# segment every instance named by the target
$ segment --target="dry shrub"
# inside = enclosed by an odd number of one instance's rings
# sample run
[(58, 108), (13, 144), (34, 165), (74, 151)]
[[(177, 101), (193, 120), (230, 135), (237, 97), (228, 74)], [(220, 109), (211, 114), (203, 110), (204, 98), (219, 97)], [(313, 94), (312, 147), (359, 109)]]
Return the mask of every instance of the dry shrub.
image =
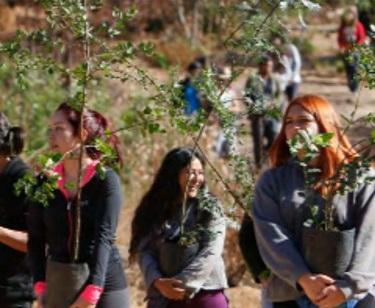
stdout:
[(200, 54), (195, 50), (192, 47), (186, 40), (180, 39), (175, 39), (177, 40), (164, 42), (162, 41), (157, 42), (155, 46), (157, 52), (164, 55), (166, 60), (168, 64), (173, 65), (178, 65), (184, 68), (190, 63), (191, 63), (194, 58)]

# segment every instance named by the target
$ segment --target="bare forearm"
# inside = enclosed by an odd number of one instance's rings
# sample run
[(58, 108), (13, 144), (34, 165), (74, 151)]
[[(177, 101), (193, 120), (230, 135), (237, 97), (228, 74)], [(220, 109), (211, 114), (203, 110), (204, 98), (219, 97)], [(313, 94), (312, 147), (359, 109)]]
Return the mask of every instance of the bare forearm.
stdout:
[(4, 227), (0, 227), (0, 242), (14, 249), (22, 252), (26, 252), (27, 250), (27, 241), (28, 237), (26, 232), (9, 229)]

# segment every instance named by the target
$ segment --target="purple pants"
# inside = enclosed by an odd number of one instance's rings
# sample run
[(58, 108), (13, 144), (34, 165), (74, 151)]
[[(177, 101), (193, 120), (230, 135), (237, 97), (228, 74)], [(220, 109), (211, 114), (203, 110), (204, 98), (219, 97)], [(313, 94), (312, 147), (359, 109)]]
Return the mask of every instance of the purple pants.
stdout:
[(180, 301), (170, 301), (167, 308), (228, 308), (228, 300), (224, 294), (223, 290), (202, 290), (195, 295), (192, 299)]

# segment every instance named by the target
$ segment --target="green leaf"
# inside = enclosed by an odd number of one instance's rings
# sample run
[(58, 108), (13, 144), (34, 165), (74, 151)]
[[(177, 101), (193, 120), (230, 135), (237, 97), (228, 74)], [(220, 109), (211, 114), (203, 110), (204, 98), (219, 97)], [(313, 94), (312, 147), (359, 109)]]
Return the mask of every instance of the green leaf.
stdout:
[(147, 55), (152, 55), (154, 51), (154, 45), (152, 43), (148, 42), (143, 42), (139, 44), (138, 47), (141, 51)]
[(64, 183), (66, 184), (64, 185), (66, 189), (70, 190), (74, 190), (75, 188), (75, 184), (72, 182), (66, 182), (68, 183)]
[(367, 113), (366, 120), (365, 118), (366, 123), (371, 125), (375, 125), (375, 114), (373, 113), (369, 113), (368, 115)]
[(125, 10), (125, 13), (123, 17), (124, 20), (128, 21), (134, 18), (138, 13), (138, 11), (136, 7), (135, 6), (131, 6), (126, 12)]
[(148, 115), (150, 115), (152, 113), (152, 109), (148, 106), (146, 106), (143, 111), (143, 114)]
[(105, 174), (106, 170), (105, 166), (101, 163), (99, 163), (98, 165), (97, 163), (96, 170), (99, 175), (100, 179), (103, 179), (101, 180), (105, 179)]
[(374, 144), (375, 144), (375, 129), (371, 131), (370, 135), (371, 139), (371, 143)]
[(119, 43), (118, 47), (117, 47), (120, 53), (120, 56), (123, 58), (130, 58), (134, 56), (134, 52), (135, 50), (133, 44), (130, 42), (125, 42), (120, 44)]
[(323, 133), (315, 135), (312, 140), (315, 145), (322, 147), (328, 147), (332, 138), (333, 138), (334, 134), (333, 132), (326, 132), (328, 133)]
[(49, 153), (45, 154), (40, 154), (37, 158), (38, 165), (41, 166), (42, 169), (47, 169), (53, 166), (55, 163), (61, 159), (61, 154), (57, 153)]
[(155, 133), (160, 132), (161, 128), (160, 130), (160, 124), (156, 123), (149, 123), (148, 126), (148, 132), (152, 134)]
[(84, 80), (86, 78), (87, 70), (87, 64), (85, 63), (83, 63), (78, 65), (73, 69), (72, 73), (74, 77), (78, 80)]

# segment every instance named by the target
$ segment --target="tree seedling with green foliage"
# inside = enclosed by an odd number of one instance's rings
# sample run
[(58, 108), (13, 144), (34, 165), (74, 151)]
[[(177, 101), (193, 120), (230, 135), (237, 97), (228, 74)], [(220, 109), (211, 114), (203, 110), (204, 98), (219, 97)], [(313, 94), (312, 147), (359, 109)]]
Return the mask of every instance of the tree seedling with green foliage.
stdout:
[[(304, 130), (300, 130), (288, 143), (290, 152), (297, 160), (303, 172), (305, 185), (305, 192), (303, 193), (306, 199), (306, 203), (310, 210), (311, 214), (311, 218), (304, 222), (304, 227), (314, 228), (329, 231), (337, 230), (335, 223), (335, 196), (342, 195), (352, 192), (362, 184), (371, 182), (375, 180), (374, 176), (368, 175), (373, 157), (368, 147), (349, 162), (342, 162), (340, 166), (336, 171), (334, 175), (327, 179), (323, 182), (319, 179), (320, 169), (314, 166), (313, 161), (317, 159), (320, 153), (321, 149), (332, 146), (330, 142), (334, 133), (328, 133), (312, 135)], [(320, 207), (316, 203), (317, 192), (315, 188), (318, 181), (324, 188), (324, 196), (320, 196), (324, 198), (323, 219), (319, 216)]]
[[(233, 214), (238, 206), (248, 211), (251, 204), (254, 182), (254, 176), (251, 172), (250, 156), (246, 153), (235, 152), (224, 162), (230, 170), (230, 176), (224, 178), (208, 157), (201, 143), (210, 116), (202, 112), (195, 117), (189, 118), (183, 114), (184, 103), (181, 93), (181, 86), (178, 81), (177, 68), (170, 68), (168, 81), (161, 82), (139, 64), (138, 59), (162, 59), (152, 43), (127, 40), (122, 36), (127, 29), (127, 24), (137, 13), (136, 8), (129, 8), (124, 11), (114, 7), (112, 11), (113, 22), (94, 24), (94, 13), (102, 7), (104, 1), (48, 0), (40, 0), (47, 17), (47, 26), (34, 32), (19, 31), (14, 39), (0, 45), (0, 51), (4, 58), (0, 73), (4, 80), (12, 80), (12, 92), (9, 96), (9, 102), (21, 107), (14, 109), (6, 107), (15, 117), (19, 117), (32, 138), (29, 147), (33, 160), (45, 149), (45, 124), (45, 120), (61, 101), (68, 101), (79, 110), (92, 106), (99, 107), (103, 110), (111, 109), (112, 103), (106, 94), (107, 86), (103, 81), (109, 79), (125, 83), (134, 82), (148, 94), (135, 96), (118, 120), (119, 127), (111, 132), (122, 133), (126, 146), (136, 153), (140, 144), (148, 144), (154, 147), (152, 136), (162, 135), (168, 141), (168, 135), (179, 136), (183, 140), (188, 139), (195, 149), (202, 152), (216, 179), (223, 184), (225, 194), (230, 196), (232, 203), (226, 211)], [(237, 53), (245, 58), (252, 60), (273, 49), (269, 39), (276, 29), (282, 29), (280, 18), (290, 13), (302, 15), (309, 11), (318, 9), (315, 2), (304, 0), (274, 1), (232, 1), (219, 9), (223, 24), (227, 25), (217, 38), (223, 50)], [(211, 68), (206, 69), (197, 83), (198, 88), (211, 104), (212, 109), (211, 113), (216, 113), (229, 139), (233, 140), (232, 129), (236, 124), (236, 116), (221, 103), (220, 99), (226, 88), (248, 67), (234, 58), (229, 61), (233, 73), (232, 78), (224, 84), (220, 84)], [(30, 196), (35, 196), (46, 205), (55, 187), (57, 178), (51, 177), (51, 184), (34, 189), (36, 181), (29, 175), (17, 188), (22, 189)], [(97, 140), (93, 145), (103, 153), (100, 166), (111, 164), (113, 153), (105, 140)], [(53, 57), (53, 52), (62, 55), (68, 50), (74, 50), (77, 55), (76, 60), (69, 64), (60, 61)], [(47, 172), (51, 170), (50, 158), (56, 164), (61, 158), (47, 155), (48, 159), (42, 159), (37, 170), (41, 172)], [(256, 111), (250, 109), (240, 116), (247, 117)], [(371, 72), (371, 66), (364, 65), (365, 72)], [(211, 0), (210, 5), (217, 7), (217, 1)], [(35, 47), (32, 51), (27, 42), (32, 42)], [(274, 110), (262, 110), (270, 113), (275, 114)]]

